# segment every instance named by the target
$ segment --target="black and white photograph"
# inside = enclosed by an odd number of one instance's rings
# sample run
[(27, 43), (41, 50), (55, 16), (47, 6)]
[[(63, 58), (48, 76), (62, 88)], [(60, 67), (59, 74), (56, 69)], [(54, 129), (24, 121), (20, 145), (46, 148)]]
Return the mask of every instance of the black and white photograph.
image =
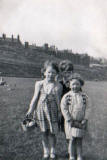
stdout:
[(0, 85), (0, 160), (107, 160), (107, 1), (105, 0), (0, 0)]

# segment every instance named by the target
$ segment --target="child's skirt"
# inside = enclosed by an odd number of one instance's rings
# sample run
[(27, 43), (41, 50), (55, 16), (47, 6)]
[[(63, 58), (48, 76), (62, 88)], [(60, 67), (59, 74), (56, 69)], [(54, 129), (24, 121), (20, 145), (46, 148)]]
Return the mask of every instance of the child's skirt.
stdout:
[(53, 122), (49, 123), (49, 121), (45, 120), (47, 121), (38, 121), (38, 124), (40, 128), (41, 132), (46, 132), (47, 130), (51, 133), (53, 134), (57, 134), (58, 132), (58, 124), (59, 123), (55, 122), (51, 123)]
[(83, 138), (85, 134), (85, 130), (77, 128), (71, 126), (71, 122), (65, 122), (65, 129), (66, 139), (72, 139), (72, 137), (77, 138)]

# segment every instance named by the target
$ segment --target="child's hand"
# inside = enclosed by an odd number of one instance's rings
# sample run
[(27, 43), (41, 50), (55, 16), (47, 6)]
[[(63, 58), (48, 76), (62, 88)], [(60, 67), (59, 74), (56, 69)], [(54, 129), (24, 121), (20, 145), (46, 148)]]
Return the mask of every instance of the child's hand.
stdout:
[(28, 112), (26, 114), (26, 118), (29, 118), (31, 114), (32, 113)]
[(84, 125), (86, 124), (87, 120), (85, 119), (83, 120), (82, 120), (81, 124)]
[(69, 95), (67, 95), (65, 99), (65, 103), (68, 105), (72, 104), (71, 103), (71, 96)]

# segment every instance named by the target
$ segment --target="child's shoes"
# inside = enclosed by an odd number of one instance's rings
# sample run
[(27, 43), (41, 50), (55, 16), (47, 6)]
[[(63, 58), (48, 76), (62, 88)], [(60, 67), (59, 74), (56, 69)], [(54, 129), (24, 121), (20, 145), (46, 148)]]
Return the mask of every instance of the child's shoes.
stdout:
[(80, 157), (77, 157), (77, 160), (83, 160), (82, 156), (78, 156)]
[(49, 160), (49, 154), (44, 154), (43, 156), (43, 160)]
[(48, 158), (49, 156), (49, 154), (45, 153), (44, 156), (44, 158)]
[(48, 148), (44, 148), (44, 151), (43, 160), (48, 160), (49, 158), (49, 152)]
[(75, 157), (70, 157), (69, 160), (75, 160)]
[(56, 156), (54, 147), (53, 149), (52, 147), (50, 153), (50, 158), (51, 160), (55, 160)]
[(51, 160), (55, 160), (56, 156), (56, 155), (52, 153), (51, 152), (50, 157)]

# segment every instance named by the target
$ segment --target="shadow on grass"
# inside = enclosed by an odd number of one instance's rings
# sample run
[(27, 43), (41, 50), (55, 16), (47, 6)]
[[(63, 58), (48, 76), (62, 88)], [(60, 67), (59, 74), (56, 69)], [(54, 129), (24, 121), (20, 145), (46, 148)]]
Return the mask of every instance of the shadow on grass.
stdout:
[[(69, 155), (67, 154), (61, 153), (63, 154), (59, 153), (61, 154), (57, 154), (57, 160), (68, 160), (69, 159)], [(89, 155), (85, 155), (87, 156), (83, 156), (83, 160), (101, 160), (99, 159), (97, 158), (99, 157), (95, 157), (91, 155), (92, 156)], [(75, 159), (77, 159), (76, 157)]]

